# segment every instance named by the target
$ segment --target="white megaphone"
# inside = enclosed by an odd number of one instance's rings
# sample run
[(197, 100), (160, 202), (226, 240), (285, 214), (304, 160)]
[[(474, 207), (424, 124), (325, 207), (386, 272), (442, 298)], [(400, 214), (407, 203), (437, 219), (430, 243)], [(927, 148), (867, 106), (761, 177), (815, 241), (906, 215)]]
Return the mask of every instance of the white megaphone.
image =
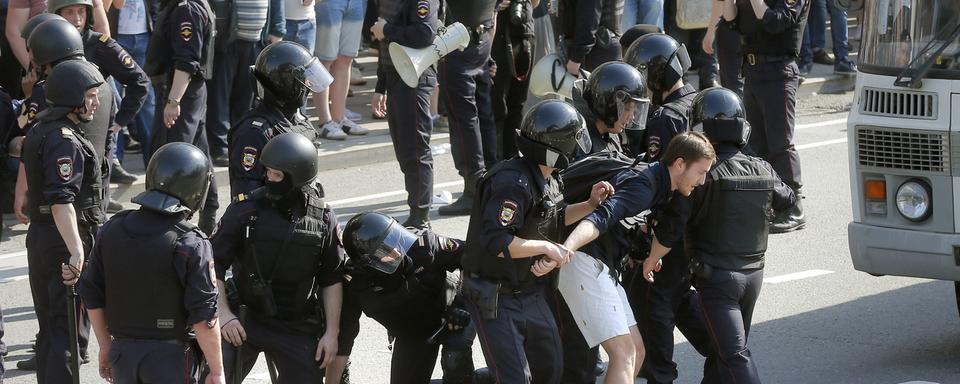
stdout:
[(434, 40), (431, 46), (420, 49), (415, 49), (403, 46), (394, 42), (389, 45), (389, 54), (394, 66), (402, 80), (410, 87), (416, 87), (421, 73), (427, 68), (437, 62), (444, 56), (455, 49), (462, 50), (466, 48), (470, 41), (470, 34), (466, 27), (458, 22), (446, 27)]
[(529, 86), (531, 93), (540, 98), (544, 98), (552, 94), (568, 99), (572, 99), (574, 82), (581, 79), (585, 79), (589, 77), (590, 73), (584, 70), (580, 70), (581, 74), (579, 78), (573, 76), (568, 73), (564, 62), (560, 59), (559, 55), (553, 53), (545, 56), (537, 62), (531, 72)]

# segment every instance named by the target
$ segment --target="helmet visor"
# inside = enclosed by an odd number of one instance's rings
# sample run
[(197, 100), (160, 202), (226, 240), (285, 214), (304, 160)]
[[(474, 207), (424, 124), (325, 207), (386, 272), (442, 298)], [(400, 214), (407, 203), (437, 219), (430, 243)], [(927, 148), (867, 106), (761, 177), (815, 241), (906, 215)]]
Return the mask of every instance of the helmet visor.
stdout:
[(590, 153), (592, 146), (592, 142), (589, 134), (585, 126), (586, 125), (582, 125), (575, 134), (576, 145), (580, 149), (581, 153)]
[(384, 273), (391, 274), (395, 272), (399, 267), (407, 252), (417, 240), (417, 236), (395, 222), (393, 222), (384, 234), (384, 238), (365, 257), (368, 266)]
[(650, 101), (649, 99), (633, 96), (626, 93), (622, 92), (617, 99), (617, 104), (618, 114), (620, 121), (625, 121), (624, 129), (629, 130), (641, 130), (645, 129), (649, 111)]
[(305, 66), (303, 79), (304, 86), (314, 93), (323, 91), (327, 89), (333, 81), (332, 77), (323, 65), (315, 57)]

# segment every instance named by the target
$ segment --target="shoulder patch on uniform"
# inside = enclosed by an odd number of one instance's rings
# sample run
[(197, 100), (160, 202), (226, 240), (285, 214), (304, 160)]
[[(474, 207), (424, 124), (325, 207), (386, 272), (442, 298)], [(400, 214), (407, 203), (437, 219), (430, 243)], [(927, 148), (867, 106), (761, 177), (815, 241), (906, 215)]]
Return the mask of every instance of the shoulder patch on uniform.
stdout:
[(785, 0), (786, 4), (792, 6), (796, 4), (798, 0)]
[(659, 156), (661, 147), (661, 140), (659, 136), (649, 136), (649, 142), (647, 152), (647, 156), (650, 158), (656, 158)]
[(513, 223), (515, 219), (516, 213), (518, 207), (517, 203), (511, 200), (504, 200), (501, 205), (499, 216), (499, 223), (503, 226), (507, 226)]
[(109, 40), (109, 36), (104, 34), (103, 34), (99, 37), (99, 41), (105, 43)]
[(417, 16), (421, 19), (425, 19), (428, 17), (430, 10), (430, 5), (429, 1), (425, 0), (420, 0), (417, 4)]
[(62, 157), (57, 160), (57, 172), (60, 178), (64, 181), (68, 181), (73, 175), (73, 169), (72, 158), (68, 157)]
[(61, 135), (65, 138), (70, 138), (74, 136), (74, 134), (72, 130), (68, 128), (64, 127), (62, 128), (61, 129)]
[(233, 202), (241, 202), (246, 200), (247, 199), (247, 195), (244, 193), (240, 193), (242, 194), (239, 194), (233, 198)]
[(243, 169), (248, 172), (252, 170), (256, 162), (258, 151), (256, 148), (249, 146), (245, 146), (242, 151), (241, 160), (241, 164)]
[(125, 51), (121, 50), (119, 57), (119, 59), (122, 65), (126, 68), (130, 69), (134, 68), (135, 63), (131, 56)]
[(250, 124), (256, 127), (262, 127), (264, 123), (263, 121), (259, 120), (252, 120)]
[(191, 22), (182, 22), (180, 25), (179, 33), (183, 41), (187, 42), (190, 41), (193, 35), (193, 27)]
[(438, 236), (440, 241), (439, 241), (441, 249), (448, 252), (455, 252), (459, 248), (459, 244), (451, 238), (440, 236)]

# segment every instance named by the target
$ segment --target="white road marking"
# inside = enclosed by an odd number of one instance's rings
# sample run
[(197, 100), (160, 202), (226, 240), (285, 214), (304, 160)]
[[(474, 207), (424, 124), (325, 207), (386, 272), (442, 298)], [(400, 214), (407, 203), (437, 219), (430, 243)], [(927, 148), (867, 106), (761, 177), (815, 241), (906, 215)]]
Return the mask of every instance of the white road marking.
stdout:
[(14, 252), (0, 255), (0, 259), (14, 258), (19, 257), (26, 256), (27, 252), (28, 251), (24, 250), (22, 251)]
[(797, 124), (795, 129), (798, 130), (821, 127), (826, 126), (830, 126), (847, 122), (847, 118), (843, 118), (841, 119), (836, 119), (805, 124)]
[(810, 270), (804, 271), (777, 276), (765, 278), (764, 283), (772, 284), (776, 284), (798, 280), (810, 278), (834, 273), (833, 271), (825, 270), (814, 269)]
[(795, 148), (798, 150), (814, 148), (824, 146), (843, 143), (847, 142), (846, 138), (841, 139), (837, 139), (824, 141), (805, 144), (801, 145), (797, 145)]
[[(407, 193), (405, 190), (396, 190), (394, 191), (384, 192), (380, 193), (338, 200), (328, 202), (328, 204), (336, 206), (338, 205), (358, 202), (396, 196), (401, 196)], [(463, 179), (454, 181), (437, 184), (434, 184), (434, 188), (445, 188), (460, 185), (464, 183)]]
[(28, 279), (30, 277), (27, 275), (20, 275), (11, 277), (8, 278), (0, 279), (0, 284), (2, 284), (19, 281)]

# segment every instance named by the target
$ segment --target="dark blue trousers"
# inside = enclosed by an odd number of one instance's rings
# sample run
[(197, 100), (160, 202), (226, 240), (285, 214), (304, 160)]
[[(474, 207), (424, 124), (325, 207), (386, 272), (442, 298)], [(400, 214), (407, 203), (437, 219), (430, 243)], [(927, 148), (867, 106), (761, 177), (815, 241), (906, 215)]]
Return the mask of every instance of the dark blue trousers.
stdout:
[[(222, 51), (218, 50), (214, 56), (214, 71), (213, 78), (207, 82), (211, 95), (206, 113), (207, 129), (206, 133), (211, 156), (226, 155), (228, 148), (227, 136), (232, 123), (237, 122), (251, 107), (254, 97), (254, 80), (249, 68), (254, 65), (261, 48), (260, 42), (253, 42), (237, 40), (225, 45)], [(223, 31), (223, 39), (230, 35), (229, 31)]]
[(762, 286), (763, 269), (738, 271), (715, 269), (709, 279), (697, 279), (696, 283), (697, 289), (700, 293), (700, 305), (709, 334), (710, 348), (704, 371), (703, 384), (721, 383), (726, 384), (760, 384), (758, 371), (747, 345), (753, 312)]
[(408, 194), (407, 203), (410, 208), (430, 208), (433, 188), (433, 159), (430, 146), (430, 139), (433, 127), (429, 110), (430, 106), (430, 94), (437, 83), (435, 69), (429, 68), (421, 76), (416, 89), (406, 85), (395, 71), (391, 69), (386, 71), (387, 107), (388, 125), (396, 156), (404, 176), (406, 190)]
[(163, 383), (196, 383), (198, 365), (197, 356), (203, 352), (193, 350), (193, 346), (171, 342), (147, 340), (116, 339), (112, 341), (108, 357), (111, 363), (113, 383), (118, 384)]
[(794, 144), (796, 94), (799, 84), (799, 70), (794, 60), (761, 63), (754, 65), (743, 63), (743, 71), (745, 80), (744, 89), (744, 104), (747, 119), (752, 128), (749, 143), (752, 153), (770, 163), (783, 182), (797, 191), (802, 187), (800, 158)]

